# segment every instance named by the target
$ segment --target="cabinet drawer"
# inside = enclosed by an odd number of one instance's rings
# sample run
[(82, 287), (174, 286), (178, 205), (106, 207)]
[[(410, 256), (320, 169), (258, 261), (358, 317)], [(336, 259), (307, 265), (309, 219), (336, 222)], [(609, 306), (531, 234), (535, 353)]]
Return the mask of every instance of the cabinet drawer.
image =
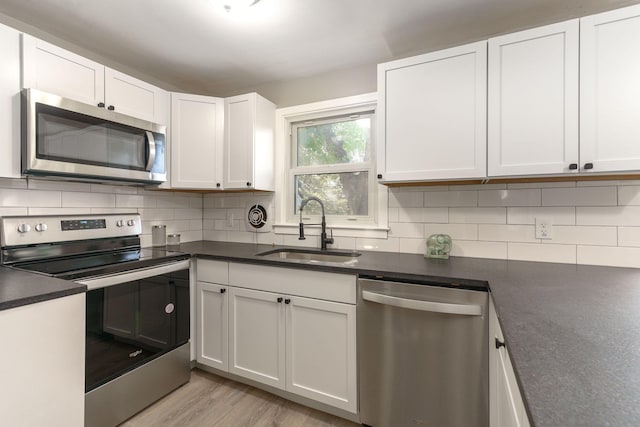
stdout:
[(293, 295), (352, 304), (356, 303), (356, 275), (330, 273), (275, 267), (270, 267), (248, 264), (229, 263), (229, 284), (233, 286), (261, 290), (289, 295)]
[(221, 284), (225, 285), (229, 283), (229, 263), (220, 261), (197, 259), (197, 270), (196, 268), (197, 281)]

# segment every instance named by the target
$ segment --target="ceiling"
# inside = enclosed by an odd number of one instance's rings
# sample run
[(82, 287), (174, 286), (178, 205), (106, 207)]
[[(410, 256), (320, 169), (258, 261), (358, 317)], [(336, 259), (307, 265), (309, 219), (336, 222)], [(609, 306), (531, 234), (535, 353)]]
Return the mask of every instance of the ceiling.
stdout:
[(66, 43), (82, 53), (87, 52), (109, 65), (120, 64), (123, 71), (151, 81), (167, 89), (222, 96), (240, 93), (246, 89), (305, 79), (339, 70), (366, 69), (375, 74), (375, 63), (477, 40), (493, 35), (536, 26), (640, 2), (624, 0), (262, 0), (244, 14), (227, 13), (215, 7), (211, 0), (1, 0), (0, 13), (11, 20), (19, 22), (36, 31), (36, 36)]

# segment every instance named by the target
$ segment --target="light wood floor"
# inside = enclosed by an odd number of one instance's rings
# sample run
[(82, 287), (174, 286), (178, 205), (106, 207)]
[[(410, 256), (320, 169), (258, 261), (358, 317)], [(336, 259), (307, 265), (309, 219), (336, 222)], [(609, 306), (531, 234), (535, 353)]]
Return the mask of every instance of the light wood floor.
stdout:
[(191, 374), (191, 381), (121, 425), (123, 427), (161, 426), (166, 427), (188, 426), (199, 427), (219, 426), (240, 427), (244, 426), (299, 427), (354, 427), (358, 424), (299, 405), (264, 391), (211, 374), (195, 368)]

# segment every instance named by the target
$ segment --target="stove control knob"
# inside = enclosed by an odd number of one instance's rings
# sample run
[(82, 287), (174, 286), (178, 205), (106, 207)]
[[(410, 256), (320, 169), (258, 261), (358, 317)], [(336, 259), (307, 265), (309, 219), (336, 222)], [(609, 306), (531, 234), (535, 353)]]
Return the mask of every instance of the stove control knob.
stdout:
[(127, 225), (129, 226), (133, 226), (135, 225), (135, 221), (132, 219), (131, 219), (127, 221)]
[(35, 226), (35, 230), (39, 232), (43, 232), (47, 230), (48, 228), (47, 224), (43, 223), (40, 223)]
[(31, 230), (31, 226), (28, 224), (23, 223), (18, 225), (17, 230), (20, 233), (26, 233), (30, 231)]
[(121, 219), (116, 221), (116, 226), (119, 227), (123, 227), (124, 225), (124, 221)]

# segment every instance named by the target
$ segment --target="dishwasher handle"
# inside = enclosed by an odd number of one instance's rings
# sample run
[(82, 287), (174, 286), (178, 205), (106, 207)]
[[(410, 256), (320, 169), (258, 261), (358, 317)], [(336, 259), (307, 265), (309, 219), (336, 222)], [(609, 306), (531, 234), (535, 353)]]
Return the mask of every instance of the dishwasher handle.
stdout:
[(453, 304), (402, 298), (376, 293), (369, 291), (363, 290), (362, 297), (365, 300), (386, 305), (389, 305), (401, 308), (411, 309), (429, 312), (458, 315), (477, 316), (482, 316), (482, 307), (479, 305)]

